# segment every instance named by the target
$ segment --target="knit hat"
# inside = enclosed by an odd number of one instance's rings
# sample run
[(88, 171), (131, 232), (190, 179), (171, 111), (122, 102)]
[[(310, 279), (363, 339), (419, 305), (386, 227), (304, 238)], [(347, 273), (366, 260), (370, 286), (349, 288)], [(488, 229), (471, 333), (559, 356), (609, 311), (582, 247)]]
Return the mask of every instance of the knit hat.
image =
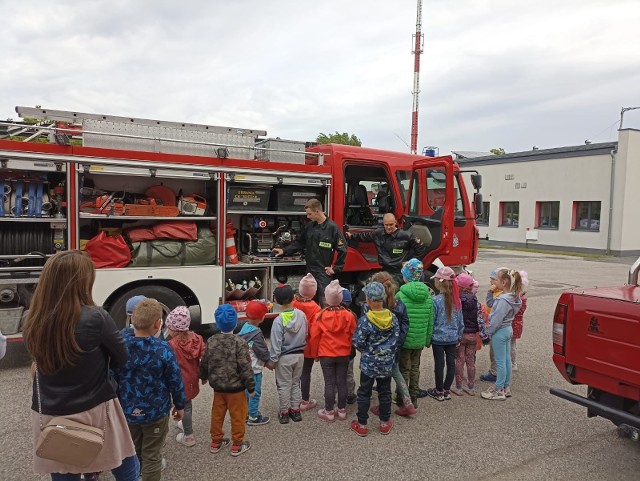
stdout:
[(166, 327), (171, 330), (176, 331), (188, 331), (191, 321), (189, 309), (185, 306), (178, 306), (171, 311), (167, 316), (165, 322)]
[(252, 300), (247, 304), (245, 311), (246, 317), (250, 320), (258, 321), (264, 318), (269, 309), (267, 305), (264, 301)]
[(424, 268), (422, 262), (416, 258), (412, 258), (402, 267), (401, 272), (403, 279), (409, 282), (416, 281), (420, 281), (422, 278)]
[(384, 287), (381, 283), (377, 282), (371, 282), (365, 286), (363, 290), (367, 299), (377, 302), (383, 301), (385, 296), (385, 291)]
[(338, 280), (333, 280), (325, 289), (324, 295), (327, 305), (334, 307), (334, 306), (338, 306), (342, 303), (343, 299), (343, 289), (340, 285)]
[(302, 278), (299, 284), (298, 291), (301, 296), (309, 299), (314, 297), (316, 293), (317, 289), (317, 282), (310, 272)]
[(146, 297), (142, 295), (132, 296), (127, 302), (126, 305), (126, 314), (128, 315), (132, 315), (135, 308), (138, 304), (140, 302), (145, 299), (146, 299)]
[(446, 266), (438, 269), (435, 275), (431, 277), (431, 279), (438, 278), (436, 279), (448, 280), (452, 280), (456, 279), (456, 277), (455, 273), (452, 268)]
[(461, 273), (456, 277), (456, 281), (460, 287), (465, 289), (472, 290), (475, 281), (472, 276), (466, 273)]
[(343, 288), (343, 298), (342, 300), (343, 304), (347, 304), (347, 305), (351, 304), (352, 300), (352, 295), (350, 291), (346, 288)]
[(237, 324), (237, 314), (235, 310), (231, 305), (227, 304), (221, 304), (216, 310), (214, 316), (216, 324), (219, 330), (223, 333), (228, 333), (233, 332)]

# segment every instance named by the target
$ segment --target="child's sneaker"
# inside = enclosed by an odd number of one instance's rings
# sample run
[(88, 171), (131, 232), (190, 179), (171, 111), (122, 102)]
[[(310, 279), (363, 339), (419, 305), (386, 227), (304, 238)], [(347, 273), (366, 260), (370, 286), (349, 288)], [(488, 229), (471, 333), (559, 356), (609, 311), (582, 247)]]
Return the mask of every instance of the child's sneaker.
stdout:
[(483, 381), (487, 382), (491, 382), (495, 383), (497, 379), (497, 376), (489, 371), (487, 373), (480, 375), (480, 379)]
[(443, 394), (444, 400), (450, 400), (452, 399), (451, 395), (451, 391), (449, 390), (444, 390)]
[(184, 431), (183, 423), (181, 419), (180, 421), (174, 422), (174, 426), (181, 431)]
[(350, 425), (350, 429), (355, 432), (358, 436), (363, 437), (367, 436), (368, 432), (368, 429), (366, 425), (361, 425), (358, 420), (353, 420)]
[(212, 441), (210, 447), (210, 452), (213, 453), (217, 453), (222, 449), (230, 445), (231, 443), (230, 439), (226, 438), (224, 438), (218, 441)]
[(295, 410), (291, 409), (290, 409), (288, 413), (289, 416), (291, 420), (295, 422), (299, 422), (302, 421), (302, 417), (301, 414), (300, 409)]
[(379, 416), (379, 409), (380, 409), (379, 405), (374, 405), (370, 407), (369, 412), (376, 416)]
[(424, 398), (430, 395), (428, 393), (429, 390), (418, 389), (417, 392), (417, 397), (420, 398)]
[(357, 399), (357, 395), (355, 393), (351, 393), (347, 395), (347, 401), (346, 399), (347, 404), (351, 404), (350, 405), (355, 403)]
[(456, 387), (452, 387), (450, 391), (454, 394), (458, 396), (463, 396), (464, 394), (463, 388), (460, 386), (454, 386)]
[(445, 400), (443, 391), (438, 391), (434, 388), (430, 388), (426, 390), (428, 396), (438, 401), (443, 401)]
[(390, 434), (389, 433), (393, 427), (393, 422), (391, 419), (386, 422), (381, 422), (380, 425), (380, 433), (384, 435)]
[(244, 441), (243, 443), (239, 445), (235, 445), (235, 443), (231, 448), (231, 455), (235, 457), (240, 455), (250, 449), (250, 444), (248, 441)]
[(510, 387), (505, 387), (504, 390), (505, 397), (508, 398), (512, 397), (512, 393)]
[(338, 409), (337, 412), (338, 416), (338, 420), (340, 420), (342, 421), (347, 419), (347, 414), (346, 409)]
[(483, 399), (492, 400), (506, 400), (505, 393), (504, 395), (504, 390), (498, 390), (495, 386), (491, 386), (490, 388), (480, 394)]
[(469, 395), (474, 396), (475, 396), (476, 392), (474, 386), (468, 386), (462, 389)]
[(285, 424), (289, 423), (289, 411), (280, 411), (278, 415), (279, 423), (281, 424)]
[(270, 417), (261, 415), (259, 412), (258, 416), (254, 417), (249, 416), (246, 422), (247, 426), (255, 426), (268, 424), (270, 421)]
[(518, 368), (517, 363), (513, 363), (512, 366), (512, 371), (514, 372), (518, 371)]
[(196, 443), (195, 438), (193, 434), (189, 435), (185, 435), (184, 433), (179, 433), (176, 437), (176, 441), (181, 444), (186, 445), (184, 446), (190, 447), (194, 446)]
[(316, 407), (318, 402), (314, 399), (309, 399), (308, 401), (302, 400), (300, 403), (300, 411), (305, 411), (310, 410)]
[(334, 422), (335, 420), (335, 415), (334, 410), (327, 411), (326, 409), (322, 409), (318, 411), (318, 417), (328, 422)]
[(408, 403), (410, 404), (405, 404), (397, 409), (395, 410), (395, 414), (401, 416), (410, 416), (414, 415), (418, 412), (417, 411), (415, 407), (412, 403)]

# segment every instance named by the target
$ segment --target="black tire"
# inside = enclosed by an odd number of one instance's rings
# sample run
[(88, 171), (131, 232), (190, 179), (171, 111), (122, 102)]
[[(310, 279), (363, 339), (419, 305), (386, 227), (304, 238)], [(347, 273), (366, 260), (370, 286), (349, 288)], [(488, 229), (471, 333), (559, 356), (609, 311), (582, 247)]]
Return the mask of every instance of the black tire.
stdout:
[(155, 299), (162, 305), (163, 311), (163, 320), (169, 312), (176, 307), (181, 305), (185, 305), (185, 302), (181, 296), (171, 289), (163, 286), (155, 286), (147, 285), (137, 287), (129, 291), (125, 294), (116, 299), (109, 310), (110, 314), (114, 320), (118, 329), (126, 328), (126, 304), (129, 299), (134, 296), (139, 295)]

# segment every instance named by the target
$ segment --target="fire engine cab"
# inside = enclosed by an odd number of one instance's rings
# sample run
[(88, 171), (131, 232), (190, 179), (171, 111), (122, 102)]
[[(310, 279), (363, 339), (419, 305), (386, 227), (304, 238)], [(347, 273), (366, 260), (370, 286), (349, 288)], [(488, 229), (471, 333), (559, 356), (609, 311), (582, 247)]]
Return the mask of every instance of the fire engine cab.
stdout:
[[(303, 206), (312, 197), (321, 201), (328, 216), (345, 229), (354, 232), (380, 228), (383, 214), (394, 213), (401, 229), (409, 229), (428, 246), (424, 264), (433, 273), (442, 262), (459, 269), (475, 261), (479, 243), (475, 220), (481, 205), (481, 177), (470, 171), (475, 193), (471, 202), (461, 171), (450, 156), (430, 157), (336, 144), (320, 145), (271, 138), (263, 131), (21, 107), (15, 109), (26, 122), (0, 122), (0, 238), (0, 331), (20, 340), (22, 323), (44, 262), (58, 250), (84, 249), (98, 267), (93, 295), (96, 303), (105, 307), (120, 327), (124, 327), (126, 300), (140, 294), (157, 299), (167, 312), (180, 304), (189, 306), (194, 329), (213, 323), (213, 312), (220, 303), (230, 302), (242, 316), (247, 301), (254, 298), (270, 298), (277, 283), (288, 282), (293, 288), (306, 273), (304, 256), (275, 257), (270, 254), (274, 247), (284, 247), (295, 240), (307, 222)], [(344, 271), (340, 273), (341, 284), (357, 292), (372, 273), (380, 269), (374, 245), (350, 243)]]

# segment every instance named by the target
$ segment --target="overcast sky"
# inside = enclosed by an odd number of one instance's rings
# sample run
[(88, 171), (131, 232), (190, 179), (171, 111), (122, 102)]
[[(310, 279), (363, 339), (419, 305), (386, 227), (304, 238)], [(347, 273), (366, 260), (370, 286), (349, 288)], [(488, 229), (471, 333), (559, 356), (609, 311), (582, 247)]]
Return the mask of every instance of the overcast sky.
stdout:
[[(15, 117), (14, 106), (39, 104), (46, 108), (268, 130), (269, 136), (313, 141), (319, 132), (345, 131), (358, 135), (366, 146), (406, 151), (410, 142), (413, 70), (412, 39), (416, 22), (416, 0), (270, 0), (181, 0), (74, 0), (16, 2), (0, 0), (2, 44), (0, 51), (0, 118)], [(621, 107), (640, 106), (640, 0), (425, 0), (423, 7), (424, 50), (420, 80), (419, 149), (427, 145), (439, 146), (441, 154), (454, 150), (487, 150), (500, 146), (511, 152), (542, 148), (615, 140)], [(640, 110), (625, 114), (625, 126), (640, 128)]]

